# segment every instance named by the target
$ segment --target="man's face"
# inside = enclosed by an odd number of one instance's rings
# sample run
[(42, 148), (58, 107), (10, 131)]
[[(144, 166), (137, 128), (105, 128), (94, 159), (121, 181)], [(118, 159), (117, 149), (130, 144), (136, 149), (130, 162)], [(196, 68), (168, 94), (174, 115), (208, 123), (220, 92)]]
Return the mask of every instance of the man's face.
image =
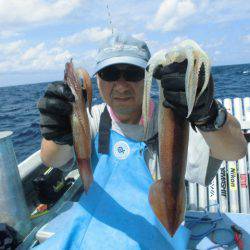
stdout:
[[(98, 72), (97, 76), (100, 93), (104, 101), (119, 115), (124, 115), (129, 114), (135, 112), (141, 112), (143, 96), (144, 80), (144, 70), (140, 68), (133, 66), (125, 64), (119, 64), (105, 68), (106, 72), (102, 71)], [(119, 78), (114, 80), (110, 78)]]

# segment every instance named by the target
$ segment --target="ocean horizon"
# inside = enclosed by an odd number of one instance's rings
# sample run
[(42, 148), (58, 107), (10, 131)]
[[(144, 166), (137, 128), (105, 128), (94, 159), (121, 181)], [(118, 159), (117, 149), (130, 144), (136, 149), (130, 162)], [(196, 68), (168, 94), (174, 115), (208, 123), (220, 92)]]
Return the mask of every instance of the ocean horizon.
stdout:
[[(32, 82), (22, 83), (0, 83), (0, 88), (2, 87), (19, 86), (25, 85), (38, 84), (44, 84), (48, 83), (48, 84), (54, 81), (60, 81), (63, 79), (55, 79), (57, 80), (49, 81), (45, 81), (33, 83)], [(236, 66), (249, 65), (250, 67), (250, 63), (239, 63), (241, 64), (237, 64), (221, 65), (216, 65), (212, 66), (212, 71), (213, 69), (214, 68), (225, 67)], [(95, 78), (94, 76), (93, 79)]]
[[(0, 95), (0, 131), (4, 131), (9, 130), (13, 131), (12, 139), (18, 163), (22, 162), (25, 159), (40, 148), (41, 137), (39, 127), (39, 112), (37, 108), (37, 102), (43, 95), (47, 87), (50, 82), (44, 82), (40, 83), (25, 84), (6, 86), (1, 86)], [(241, 97), (239, 98), (250, 97), (250, 64), (239, 64), (237, 65), (225, 65), (212, 67), (213, 78), (215, 83), (215, 97), (219, 99)], [(95, 79), (93, 77), (93, 104), (97, 104), (102, 102), (100, 97)], [(153, 84), (151, 93), (153, 99), (157, 99), (158, 93), (158, 87)]]

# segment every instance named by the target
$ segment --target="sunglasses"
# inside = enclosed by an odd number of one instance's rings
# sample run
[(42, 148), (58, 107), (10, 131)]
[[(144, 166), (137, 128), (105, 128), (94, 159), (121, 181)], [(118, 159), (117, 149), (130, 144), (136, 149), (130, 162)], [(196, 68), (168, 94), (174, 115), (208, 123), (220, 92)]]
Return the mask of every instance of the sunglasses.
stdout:
[(126, 67), (122, 69), (114, 65), (103, 68), (98, 73), (98, 74), (102, 80), (107, 81), (115, 81), (119, 80), (123, 75), (124, 80), (132, 82), (142, 81), (140, 80), (144, 79), (145, 74), (144, 69), (136, 66), (129, 65)]

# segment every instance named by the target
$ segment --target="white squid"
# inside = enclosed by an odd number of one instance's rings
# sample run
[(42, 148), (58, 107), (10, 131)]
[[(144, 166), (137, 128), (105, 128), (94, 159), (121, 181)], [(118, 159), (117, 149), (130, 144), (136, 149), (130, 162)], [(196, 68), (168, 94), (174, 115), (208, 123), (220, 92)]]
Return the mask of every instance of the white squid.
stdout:
[[(204, 91), (208, 85), (211, 67), (210, 61), (207, 55), (194, 40), (185, 40), (168, 50), (162, 50), (154, 54), (149, 61), (145, 76), (145, 80), (143, 100), (142, 112), (144, 120), (144, 127), (145, 137), (148, 133), (148, 124), (149, 106), (151, 86), (154, 71), (156, 67), (160, 65), (165, 66), (169, 65), (173, 63), (178, 63), (182, 62), (187, 58), (187, 68), (185, 78), (185, 88), (188, 110), (187, 118), (189, 117), (197, 100)], [(196, 93), (198, 84), (198, 80), (199, 74), (202, 64), (204, 65), (205, 75), (205, 81), (200, 92), (196, 97)], [(159, 103), (162, 103), (162, 95), (161, 93)], [(162, 92), (160, 84), (160, 93)]]

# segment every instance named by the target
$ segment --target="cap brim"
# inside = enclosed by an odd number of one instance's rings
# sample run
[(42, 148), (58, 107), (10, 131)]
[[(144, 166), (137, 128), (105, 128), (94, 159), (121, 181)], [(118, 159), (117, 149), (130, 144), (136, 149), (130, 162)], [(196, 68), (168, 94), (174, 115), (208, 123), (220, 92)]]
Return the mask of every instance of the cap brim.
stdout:
[(108, 66), (110, 66), (116, 64), (129, 64), (137, 66), (145, 69), (147, 65), (147, 61), (144, 60), (140, 58), (131, 57), (125, 56), (121, 56), (123, 57), (114, 57), (101, 61), (103, 62), (98, 63), (94, 71), (93, 75), (94, 75), (100, 70)]

